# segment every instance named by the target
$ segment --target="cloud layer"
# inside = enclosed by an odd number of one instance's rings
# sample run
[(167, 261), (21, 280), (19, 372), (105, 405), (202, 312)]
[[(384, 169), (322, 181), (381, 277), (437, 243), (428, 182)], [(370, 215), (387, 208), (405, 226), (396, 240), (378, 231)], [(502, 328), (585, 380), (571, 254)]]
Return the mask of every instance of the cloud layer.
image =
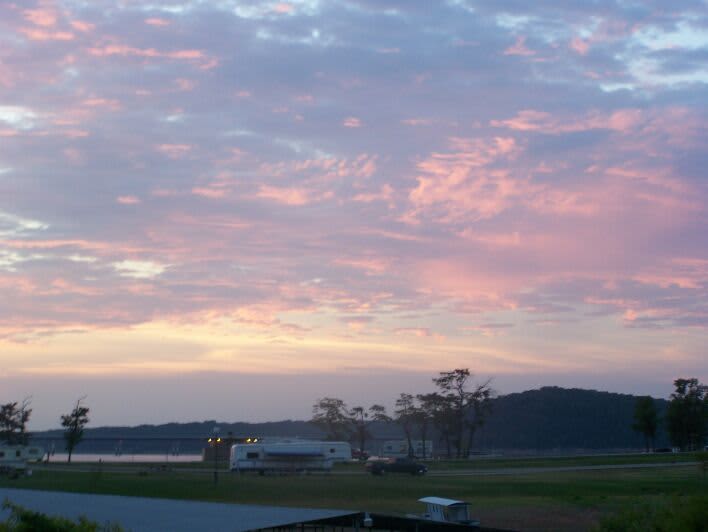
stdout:
[(658, 364), (652, 380), (675, 378), (663, 361), (706, 379), (708, 370), (704, 349), (708, 322), (707, 128), (708, 24), (704, 2), (542, 2), (449, 0), (432, 9), (428, 2), (380, 0), (260, 2), (179, 0), (167, 3), (40, 0), (0, 5), (0, 345), (5, 375), (103, 373), (124, 375), (212, 370), (273, 372), (342, 371), (372, 367), (427, 371), (463, 364), (486, 374), (628, 372), (638, 364)]

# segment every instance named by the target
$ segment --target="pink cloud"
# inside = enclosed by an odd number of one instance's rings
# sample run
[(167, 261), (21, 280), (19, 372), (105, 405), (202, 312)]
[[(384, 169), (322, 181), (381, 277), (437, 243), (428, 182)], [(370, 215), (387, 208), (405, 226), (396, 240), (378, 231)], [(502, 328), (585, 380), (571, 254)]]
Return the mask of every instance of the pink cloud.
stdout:
[(152, 26), (163, 27), (168, 26), (172, 23), (169, 20), (161, 18), (153, 17), (152, 18), (148, 18), (144, 20), (144, 23), (148, 25)]
[(287, 187), (276, 187), (265, 185), (261, 185), (258, 190), (257, 197), (270, 200), (287, 205), (296, 206), (300, 206), (309, 203), (311, 199), (307, 190), (301, 188)]
[(162, 144), (157, 146), (156, 145), (156, 149), (168, 157), (177, 159), (186, 156), (192, 150), (192, 146), (187, 144)]
[(515, 44), (509, 47), (504, 51), (504, 55), (532, 56), (537, 53), (529, 49), (525, 46), (526, 36), (519, 36), (516, 40)]
[(529, 183), (525, 180), (512, 178), (507, 169), (497, 168), (492, 170), (484, 168), (497, 161), (513, 159), (519, 150), (514, 139), (507, 137), (496, 137), (492, 139), (467, 139), (454, 137), (448, 140), (453, 151), (445, 153), (435, 152), (417, 165), (422, 174), (417, 177), (418, 185), (409, 194), (409, 200), (413, 207), (402, 220), (414, 223), (422, 213), (443, 223), (467, 219), (484, 219), (494, 217), (512, 204), (514, 200), (529, 193)]
[(194, 195), (201, 196), (213, 199), (222, 198), (226, 195), (226, 191), (222, 188), (206, 187), (195, 187), (191, 190)]
[(389, 184), (383, 184), (378, 192), (359, 193), (352, 197), (353, 201), (368, 203), (378, 201), (392, 202), (393, 198), (394, 190)]
[(218, 61), (214, 58), (208, 57), (202, 50), (188, 49), (169, 51), (160, 51), (154, 48), (140, 48), (119, 44), (108, 44), (108, 45), (92, 47), (87, 50), (90, 55), (96, 57), (109, 57), (114, 56), (125, 57), (158, 58), (192, 61), (198, 63), (200, 69), (211, 69), (218, 65)]
[(367, 275), (380, 275), (385, 274), (389, 267), (389, 263), (386, 259), (376, 258), (338, 258), (333, 261), (334, 264), (363, 270), (365, 271)]
[(56, 25), (57, 19), (57, 13), (52, 9), (40, 9), (26, 10), (23, 13), (24, 18), (28, 21), (38, 26), (49, 27)]
[(288, 3), (284, 2), (279, 2), (272, 7), (272, 11), (279, 14), (288, 14), (294, 12), (294, 6)]
[(116, 198), (116, 202), (120, 204), (127, 205), (133, 205), (141, 203), (141, 201), (138, 197), (131, 195), (127, 195), (125, 196), (120, 196)]
[(489, 125), (520, 131), (540, 131), (545, 133), (558, 134), (596, 129), (607, 129), (622, 132), (628, 132), (634, 130), (647, 119), (640, 109), (621, 109), (611, 113), (593, 112), (588, 113), (581, 117), (554, 116), (549, 113), (535, 110), (520, 110), (515, 117), (507, 120), (491, 120)]
[(412, 126), (428, 126), (432, 124), (432, 121), (428, 119), (410, 118), (412, 119), (407, 119), (401, 120), (401, 123), (405, 125)]
[(574, 37), (569, 45), (572, 50), (581, 55), (586, 55), (588, 52), (590, 47), (587, 41), (583, 40), (578, 37)]
[(412, 336), (418, 338), (432, 338), (438, 341), (444, 341), (445, 337), (440, 334), (432, 332), (429, 328), (425, 327), (409, 327), (407, 328), (397, 328), (393, 331), (395, 335), (402, 336)]
[(106, 108), (112, 111), (116, 111), (120, 110), (121, 106), (119, 101), (114, 99), (109, 99), (97, 97), (92, 98), (88, 98), (82, 101), (82, 105), (89, 107), (98, 108)]
[(343, 126), (349, 128), (358, 128), (362, 126), (362, 123), (360, 119), (355, 117), (349, 117), (345, 119), (344, 119), (342, 123)]
[(20, 32), (24, 34), (28, 39), (38, 41), (71, 41), (75, 37), (73, 33), (65, 31), (49, 31), (41, 29), (31, 28), (20, 28)]
[(71, 21), (71, 26), (78, 31), (87, 32), (91, 31), (95, 29), (95, 25), (87, 22), (78, 20)]

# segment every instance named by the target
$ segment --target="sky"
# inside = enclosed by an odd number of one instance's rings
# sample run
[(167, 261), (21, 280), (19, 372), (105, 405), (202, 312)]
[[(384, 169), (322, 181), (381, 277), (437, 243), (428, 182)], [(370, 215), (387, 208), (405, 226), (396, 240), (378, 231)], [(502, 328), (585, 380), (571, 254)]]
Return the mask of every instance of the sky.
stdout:
[(314, 400), (331, 394), (352, 404), (392, 403), (400, 392), (431, 392), (431, 378), (441, 371), (466, 367), (504, 394), (551, 384), (668, 397), (675, 377), (708, 378), (708, 3), (696, 0), (448, 0), (302, 0), (280, 1), (210, 0), (31, 0), (0, 3), (0, 403), (32, 396), (34, 429), (51, 427), (85, 394), (94, 426), (208, 419), (248, 421), (309, 418)]

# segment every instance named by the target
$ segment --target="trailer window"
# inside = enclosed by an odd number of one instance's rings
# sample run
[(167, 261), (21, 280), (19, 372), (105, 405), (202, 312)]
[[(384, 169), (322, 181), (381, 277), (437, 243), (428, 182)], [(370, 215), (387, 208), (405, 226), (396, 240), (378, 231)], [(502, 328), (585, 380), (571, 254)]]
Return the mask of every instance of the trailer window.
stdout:
[(247, 459), (258, 459), (259, 457), (259, 453), (257, 452), (248, 452), (247, 455)]
[(16, 457), (20, 457), (21, 455), (21, 450), (17, 449), (19, 450), (16, 450)]
[(5, 456), (5, 455), (4, 451), (0, 451), (0, 458), (4, 458)]
[(335, 448), (330, 448), (330, 453), (334, 453), (336, 452)]

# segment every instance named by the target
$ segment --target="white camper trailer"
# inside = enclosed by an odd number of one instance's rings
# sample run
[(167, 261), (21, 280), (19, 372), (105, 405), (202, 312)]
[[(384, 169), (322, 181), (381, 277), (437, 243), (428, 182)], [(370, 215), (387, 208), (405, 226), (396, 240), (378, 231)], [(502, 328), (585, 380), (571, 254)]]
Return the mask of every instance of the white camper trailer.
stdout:
[(0, 472), (7, 472), (11, 473), (17, 471), (23, 471), (27, 469), (27, 462), (38, 462), (42, 460), (44, 456), (44, 451), (41, 447), (20, 445), (0, 445)]
[(268, 442), (238, 444), (231, 446), (230, 463), (231, 471), (256, 471), (262, 474), (269, 471), (283, 471), (330, 470), (334, 463), (351, 460), (351, 447), (349, 443), (343, 442), (310, 441)]

